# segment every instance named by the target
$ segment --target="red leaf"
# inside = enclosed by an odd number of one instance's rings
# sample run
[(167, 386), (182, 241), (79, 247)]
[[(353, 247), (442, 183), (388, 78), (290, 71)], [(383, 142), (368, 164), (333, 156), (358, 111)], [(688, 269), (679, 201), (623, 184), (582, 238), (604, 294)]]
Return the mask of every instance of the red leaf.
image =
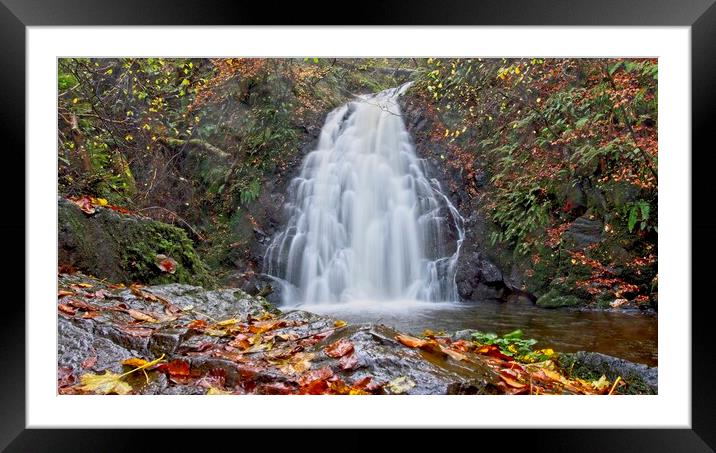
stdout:
[(58, 367), (58, 387), (64, 387), (72, 385), (77, 381), (73, 373), (73, 367)]
[(166, 372), (173, 377), (188, 377), (190, 374), (190, 366), (187, 362), (180, 360), (175, 360), (168, 363), (160, 365), (158, 368), (159, 369)]
[(176, 271), (177, 266), (177, 262), (173, 259), (164, 255), (157, 255), (156, 257), (157, 267), (164, 272), (172, 274)]
[(333, 376), (333, 372), (330, 367), (324, 367), (319, 369), (309, 371), (303, 374), (299, 380), (299, 384), (303, 386), (307, 385), (315, 381), (324, 381), (328, 379)]
[(355, 369), (358, 363), (358, 360), (355, 354), (351, 354), (345, 356), (340, 359), (339, 363), (339, 367), (343, 370), (351, 370)]
[(284, 395), (293, 393), (293, 388), (285, 383), (281, 382), (274, 382), (272, 383), (264, 384), (257, 389), (257, 393), (263, 394), (274, 395)]
[(344, 356), (350, 353), (354, 350), (354, 346), (352, 342), (345, 338), (341, 338), (341, 339), (331, 344), (324, 348), (324, 351), (327, 356), (334, 358), (339, 358)]
[(96, 364), (97, 360), (97, 356), (93, 356), (84, 360), (81, 364), (82, 367), (85, 368), (90, 368), (94, 366)]
[(91, 198), (87, 196), (82, 196), (82, 197), (71, 199), (70, 200), (75, 204), (84, 212), (89, 215), (95, 214), (95, 208), (93, 207)]
[(186, 326), (191, 329), (200, 330), (205, 328), (209, 325), (203, 320), (195, 320), (190, 322), (190, 323)]

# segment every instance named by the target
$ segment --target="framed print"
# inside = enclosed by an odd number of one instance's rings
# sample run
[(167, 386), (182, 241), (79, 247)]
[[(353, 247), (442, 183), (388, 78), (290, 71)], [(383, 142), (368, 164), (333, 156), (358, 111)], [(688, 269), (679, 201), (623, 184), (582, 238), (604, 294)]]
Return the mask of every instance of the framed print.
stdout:
[[(2, 446), (11, 451), (134, 447), (121, 428), (510, 428), (532, 446), (536, 431), (551, 438), (551, 451), (709, 450), (716, 445), (709, 328), (711, 310), (704, 289), (712, 250), (710, 188), (706, 124), (712, 111), (716, 9), (711, 2), (605, 4), (548, 2), (455, 2), (438, 8), (423, 2), (404, 8), (386, 8), (377, 24), (366, 6), (339, 25), (289, 26), (293, 21), (316, 22), (305, 8), (249, 5), (234, 16), (227, 5), (56, 2), (3, 0), (3, 101), (7, 168), (25, 182), (4, 178), (11, 200), (25, 187), (24, 209), (8, 208), (3, 220), (6, 237), (25, 237), (24, 258), (8, 260), (6, 286), (17, 289), (24, 271), (24, 304), (7, 302), (2, 333)], [(152, 431), (141, 445), (163, 446)]]

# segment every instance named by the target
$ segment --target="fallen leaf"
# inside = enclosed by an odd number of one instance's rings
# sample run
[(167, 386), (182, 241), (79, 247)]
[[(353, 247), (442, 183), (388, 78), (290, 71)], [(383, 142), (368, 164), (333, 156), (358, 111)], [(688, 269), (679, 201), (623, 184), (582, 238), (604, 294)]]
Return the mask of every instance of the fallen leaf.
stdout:
[(62, 312), (69, 315), (74, 315), (76, 314), (76, 310), (70, 306), (65, 304), (58, 304), (58, 310)]
[(352, 342), (346, 338), (342, 338), (337, 341), (325, 347), (324, 351), (327, 356), (334, 358), (339, 358), (344, 356), (350, 353), (354, 350), (354, 346)]
[(58, 292), (58, 298), (60, 298), (66, 296), (73, 295), (74, 293), (75, 292), (65, 290), (61, 290), (59, 291)]
[(221, 321), (216, 324), (219, 326), (228, 326), (236, 324), (240, 321), (232, 317), (232, 319), (229, 319)]
[(339, 366), (341, 369), (346, 371), (355, 369), (358, 363), (358, 360), (355, 354), (351, 354), (342, 357), (339, 361)]
[(89, 373), (81, 376), (81, 383), (80, 390), (93, 392), (97, 394), (109, 394), (113, 393), (121, 395), (132, 393), (132, 387), (126, 382), (121, 379), (123, 375), (116, 374), (109, 371), (107, 371), (102, 375), (98, 375)]
[(153, 329), (149, 328), (126, 326), (128, 327), (122, 327), (121, 329), (123, 332), (136, 337), (148, 337), (152, 335), (154, 331)]
[(148, 322), (152, 323), (156, 323), (159, 321), (153, 317), (149, 315), (138, 310), (132, 309), (127, 309), (126, 311), (131, 317), (140, 321)]
[(206, 321), (202, 320), (195, 320), (190, 322), (190, 323), (186, 326), (191, 329), (200, 330), (205, 328), (209, 326), (208, 325)]
[(334, 327), (338, 328), (346, 326), (348, 324), (344, 321), (342, 320), (338, 320), (334, 322)]
[(467, 360), (467, 357), (463, 354), (459, 352), (453, 350), (449, 348), (444, 346), (440, 346), (440, 351), (444, 353), (454, 360), (458, 361), (462, 361)]
[(190, 365), (186, 362), (182, 360), (173, 360), (173, 361), (160, 365), (158, 369), (167, 372), (170, 376), (174, 377), (176, 376), (181, 377), (185, 377), (190, 375)]
[(396, 394), (402, 394), (407, 392), (417, 385), (411, 378), (405, 376), (401, 376), (394, 379), (387, 384), (386, 387), (391, 393)]
[(311, 368), (311, 361), (314, 357), (314, 354), (310, 353), (299, 352), (292, 357), (278, 369), (285, 374), (293, 375), (300, 374), (307, 370)]
[(95, 311), (99, 310), (99, 307), (97, 306), (84, 301), (82, 300), (72, 299), (67, 301), (67, 304), (75, 308), (80, 309), (86, 311)]
[(160, 254), (155, 256), (155, 262), (158, 268), (163, 272), (174, 274), (176, 270), (177, 266), (177, 262), (173, 259), (162, 254)]
[(425, 340), (406, 335), (397, 335), (396, 338), (399, 342), (406, 346), (413, 348), (419, 348), (425, 346), (428, 342)]
[(527, 384), (524, 384), (517, 381), (510, 377), (500, 374), (501, 379), (507, 384), (512, 387), (520, 389), (526, 387)]
[(234, 393), (231, 391), (219, 389), (211, 387), (212, 388), (209, 388), (206, 394), (207, 395), (230, 395)]
[(58, 378), (58, 387), (66, 387), (74, 384), (76, 380), (74, 375), (74, 371), (72, 367), (66, 366), (68, 367), (59, 367), (57, 372)]
[(76, 205), (84, 212), (89, 215), (95, 214), (95, 208), (93, 207), (91, 198), (87, 196), (83, 196), (76, 198), (70, 198), (70, 200)]
[(272, 395), (284, 395), (293, 393), (293, 388), (283, 382), (274, 382), (261, 385), (257, 391), (257, 393)]
[(300, 385), (304, 386), (314, 381), (322, 381), (331, 378), (334, 374), (331, 368), (326, 366), (321, 368), (309, 371), (305, 373), (300, 377), (299, 382)]
[(141, 367), (149, 363), (148, 361), (140, 358), (136, 358), (132, 357), (134, 358), (125, 359), (122, 363), (124, 365), (134, 367)]
[(82, 288), (92, 288), (93, 286), (92, 284), (84, 282), (83, 282), (72, 285), (72, 286), (76, 286)]
[(97, 356), (92, 356), (90, 357), (89, 357), (83, 361), (82, 360), (81, 366), (86, 369), (87, 368), (91, 368), (96, 364), (97, 360)]

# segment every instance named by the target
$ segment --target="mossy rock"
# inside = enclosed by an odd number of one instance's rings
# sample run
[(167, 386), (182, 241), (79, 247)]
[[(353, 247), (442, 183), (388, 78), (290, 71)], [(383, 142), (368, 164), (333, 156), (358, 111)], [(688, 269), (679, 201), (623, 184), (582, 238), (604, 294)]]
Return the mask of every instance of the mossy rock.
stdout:
[(583, 305), (583, 301), (574, 295), (560, 293), (557, 289), (552, 289), (537, 299), (536, 305), (543, 308), (555, 308), (576, 306)]
[[(128, 283), (137, 282), (147, 284), (184, 283), (209, 287), (215, 286), (215, 279), (210, 275), (206, 266), (195, 252), (192, 242), (182, 229), (164, 223), (141, 217), (121, 214), (106, 208), (96, 208), (95, 214), (87, 215), (73, 203), (65, 199), (60, 199), (58, 203), (58, 260), (60, 265), (68, 265), (86, 273), (102, 278)], [(173, 273), (162, 271), (157, 265), (157, 255), (164, 255), (176, 261), (176, 267)]]

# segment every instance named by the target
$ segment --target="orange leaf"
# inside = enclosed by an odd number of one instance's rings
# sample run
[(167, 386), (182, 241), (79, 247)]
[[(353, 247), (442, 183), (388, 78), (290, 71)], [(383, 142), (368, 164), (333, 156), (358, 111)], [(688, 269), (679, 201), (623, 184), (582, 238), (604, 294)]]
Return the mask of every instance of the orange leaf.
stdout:
[(354, 346), (352, 342), (346, 338), (342, 338), (337, 341), (331, 344), (324, 348), (324, 351), (327, 356), (334, 358), (339, 358), (344, 356), (354, 350)]
[(131, 317), (140, 321), (151, 322), (149, 323), (154, 323), (158, 322), (157, 319), (156, 319), (149, 315), (138, 310), (132, 309), (128, 309), (127, 312)]
[(74, 292), (65, 290), (62, 290), (58, 291), (58, 298), (59, 298), (70, 295), (74, 294)]
[(75, 309), (68, 305), (64, 304), (58, 304), (58, 309), (62, 312), (66, 314), (73, 315), (75, 315), (76, 311)]
[(410, 336), (404, 335), (397, 335), (396, 338), (399, 342), (406, 346), (413, 348), (419, 348), (425, 346), (428, 342), (424, 340)]

